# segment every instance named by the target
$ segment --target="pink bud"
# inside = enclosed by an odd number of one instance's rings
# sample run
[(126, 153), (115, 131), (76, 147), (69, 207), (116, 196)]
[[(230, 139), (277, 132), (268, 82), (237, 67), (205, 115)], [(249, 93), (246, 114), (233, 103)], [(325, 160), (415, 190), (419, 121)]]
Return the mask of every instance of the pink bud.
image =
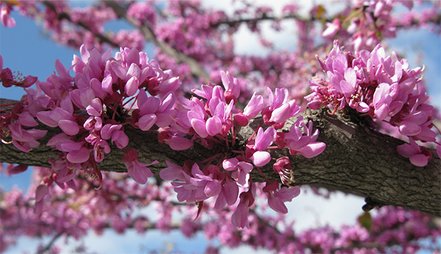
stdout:
[(49, 192), (48, 187), (49, 186), (45, 185), (42, 184), (37, 187), (35, 192), (36, 194), (35, 199), (36, 197), (36, 202), (38, 202), (42, 200), (48, 193)]
[(326, 144), (322, 142), (315, 142), (307, 145), (300, 150), (300, 152), (304, 157), (308, 158), (312, 158), (322, 153), (325, 149), (326, 148)]
[(177, 151), (181, 151), (189, 149), (193, 146), (193, 142), (190, 140), (189, 139), (177, 136), (172, 136), (170, 139), (166, 140), (166, 142), (173, 150)]
[(66, 157), (69, 162), (74, 163), (81, 163), (85, 162), (89, 159), (90, 153), (89, 149), (82, 147), (80, 150), (69, 152)]
[(73, 136), (79, 133), (79, 128), (78, 124), (74, 121), (68, 120), (61, 120), (58, 122), (58, 126), (62, 129), (62, 131), (68, 135)]
[(266, 165), (271, 159), (271, 157), (269, 153), (265, 151), (256, 151), (251, 158), (251, 161), (252, 159), (254, 165), (258, 167), (262, 167)]
[(124, 88), (126, 93), (129, 96), (134, 96), (139, 87), (139, 81), (137, 77), (131, 77), (127, 82)]
[(206, 130), (208, 135), (213, 136), (214, 136), (220, 133), (222, 129), (222, 123), (218, 116), (214, 116), (210, 118), (209, 118), (206, 123)]
[(147, 115), (143, 115), (138, 121), (138, 126), (141, 130), (146, 131), (150, 130), (152, 126), (156, 123), (157, 117), (155, 114), (145, 114)]
[(197, 134), (202, 138), (206, 138), (208, 135), (207, 130), (206, 132), (206, 127), (205, 122), (199, 119), (193, 118), (190, 123), (191, 123), (191, 125)]
[(412, 164), (418, 167), (424, 167), (428, 164), (429, 158), (430, 157), (424, 154), (415, 154), (411, 156), (410, 155), (409, 159)]
[(224, 159), (222, 164), (224, 169), (228, 171), (232, 171), (235, 170), (238, 165), (239, 162), (237, 158), (232, 158), (228, 159)]

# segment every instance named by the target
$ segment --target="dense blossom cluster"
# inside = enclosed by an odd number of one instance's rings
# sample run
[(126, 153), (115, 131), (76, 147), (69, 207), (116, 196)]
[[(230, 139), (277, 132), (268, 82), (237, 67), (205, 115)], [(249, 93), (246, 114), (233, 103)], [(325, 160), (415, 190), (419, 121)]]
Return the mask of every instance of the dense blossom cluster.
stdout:
[[(289, 148), (291, 155), (299, 154), (311, 159), (325, 150), (326, 144), (317, 141), (318, 130), (314, 131), (310, 121), (307, 125), (301, 116), (286, 131), (282, 130), (287, 120), (301, 113), (301, 107), (289, 99), (287, 89), (277, 88), (274, 93), (269, 89), (266, 96), (254, 94), (243, 110), (237, 107), (240, 90), (239, 81), (226, 72), (221, 73), (223, 87), (219, 85), (203, 85), (201, 90), (195, 90), (192, 98), (177, 98), (176, 91), (180, 85), (178, 77), (173, 76), (170, 70), (162, 71), (155, 62), (150, 62), (146, 54), (135, 49), (123, 48), (111, 58), (109, 52), (102, 52), (81, 46), (81, 56), (75, 56), (72, 63), (73, 78), (60, 62), (56, 63), (57, 74), (51, 75), (46, 82), (38, 82), (37, 90), (29, 89), (22, 102), (23, 106), (18, 118), (11, 120), (9, 127), (13, 144), (25, 153), (36, 147), (47, 130), (28, 129), (37, 126), (38, 122), (50, 128), (58, 128), (62, 131), (50, 138), (46, 144), (62, 153), (52, 161), (53, 176), (44, 182), (48, 185), (55, 181), (60, 186), (75, 186), (74, 177), (85, 172), (102, 181), (99, 165), (111, 151), (111, 146), (124, 151), (123, 160), (129, 175), (139, 183), (145, 183), (152, 173), (146, 164), (139, 161), (137, 149), (129, 146), (129, 138), (124, 130), (129, 126), (143, 131), (158, 130), (160, 141), (169, 144), (173, 150), (184, 150), (190, 148), (194, 141), (210, 149), (220, 143), (233, 148), (237, 142), (245, 142), (243, 150), (237, 150), (231, 154), (215, 154), (212, 160), (192, 162), (181, 167), (169, 162), (169, 166), (160, 173), (163, 180), (172, 180), (180, 201), (202, 202), (212, 197), (216, 199), (214, 207), (219, 209), (239, 203), (233, 222), (237, 226), (243, 227), (247, 225), (247, 211), (253, 203), (254, 197), (250, 175), (254, 168), (264, 167), (273, 159), (270, 153), (271, 149)], [(284, 203), (299, 194), (299, 189), (282, 187), (276, 182), (267, 182), (266, 190), (270, 207), (279, 212), (287, 213)], [(263, 120), (254, 134), (246, 140), (241, 140), (238, 135), (240, 129), (254, 119), (257, 115), (261, 115)], [(41, 200), (48, 191), (39, 191), (37, 201)], [(276, 169), (276, 173), (282, 173), (283, 169)]]
[[(348, 46), (357, 51), (365, 49), (369, 50), (386, 38), (394, 38), (399, 28), (409, 28), (417, 26), (425, 27), (430, 27), (430, 24), (439, 18), (439, 6), (439, 2), (434, 3), (435, 7), (422, 10), (421, 12), (416, 12), (411, 9), (415, 6), (415, 1), (399, 0), (382, 0), (372, 1), (354, 0), (354, 6), (343, 11), (345, 14), (335, 18), (331, 21), (326, 23), (326, 26), (322, 33), (322, 37), (330, 41), (335, 39), (344, 40), (349, 40)], [(407, 11), (402, 11), (398, 14), (395, 10), (398, 4), (405, 7)], [(439, 30), (434, 26), (435, 31)]]
[(404, 144), (397, 147), (398, 152), (405, 157), (409, 158), (412, 164), (422, 167), (426, 166), (432, 154), (422, 145), (435, 144), (439, 152), (440, 144), (435, 140), (440, 131), (434, 126), (433, 121), (436, 117), (435, 108), (428, 103), (429, 98), (422, 82), (422, 68), (410, 69), (406, 59), (399, 60), (396, 55), (387, 55), (384, 49), (379, 44), (371, 51), (361, 51), (354, 55), (343, 51), (336, 42), (326, 59), (319, 61), (326, 75), (326, 79), (318, 79), (313, 81), (311, 86), (313, 93), (308, 96), (309, 107), (316, 109), (323, 105), (329, 107), (333, 112), (347, 108), (351, 108), (362, 115), (370, 118), (383, 129), (393, 132), (397, 132), (406, 138), (409, 144)]
[[(50, 168), (35, 167), (29, 194), (24, 194), (16, 189), (6, 192), (0, 190), (0, 252), (14, 244), (18, 236), (51, 236), (81, 239), (91, 230), (100, 233), (109, 228), (121, 234), (132, 228), (140, 233), (155, 229), (165, 232), (178, 229), (187, 238), (202, 230), (208, 239), (219, 238), (207, 248), (206, 253), (218, 253), (223, 246), (236, 247), (244, 243), (254, 248), (265, 248), (282, 253), (367, 253), (390, 252), (413, 253), (421, 248), (439, 250), (440, 227), (435, 218), (419, 212), (390, 207), (363, 214), (353, 226), (344, 226), (338, 230), (327, 226), (297, 232), (284, 215), (289, 211), (286, 204), (301, 193), (293, 176), (297, 160), (310, 159), (320, 155), (326, 148), (305, 109), (320, 110), (325, 114), (344, 113), (354, 117), (363, 126), (388, 134), (404, 141), (396, 150), (415, 166), (424, 167), (432, 157), (441, 157), (440, 133), (434, 124), (437, 112), (429, 103), (422, 77), (423, 68), (411, 69), (405, 59), (386, 53), (382, 41), (396, 36), (399, 30), (418, 27), (440, 32), (440, 5), (437, 1), (430, 6), (406, 0), (351, 0), (334, 15), (328, 15), (325, 5), (313, 5), (306, 16), (298, 3), (288, 3), (279, 10), (265, 5), (255, 6), (247, 1), (234, 1), (233, 12), (208, 8), (200, 0), (188, 1), (97, 1), (86, 7), (72, 7), (69, 1), (26, 1), (0, 0), (0, 23), (6, 27), (14, 27), (16, 22), (11, 14), (14, 10), (39, 22), (56, 42), (81, 50), (68, 68), (56, 61), (55, 72), (44, 81), (17, 73), (4, 66), (0, 55), (0, 83), (5, 87), (23, 87), (26, 93), (19, 103), (0, 104), (0, 141), (27, 154), (47, 145), (58, 156), (49, 159)], [(172, 154), (210, 151), (209, 156), (198, 154), (198, 158), (180, 161), (146, 157), (140, 144), (149, 142)], [(247, 30), (256, 36), (262, 49), (257, 55), (239, 53), (237, 35)], [(297, 48), (287, 51), (280, 50), (279, 44), (266, 32), (279, 33), (288, 27), (295, 27), (297, 40), (291, 42)], [(105, 173), (107, 159), (117, 156), (128, 174)], [(0, 165), (0, 173), (17, 174), (27, 170), (27, 165)], [(61, 249), (52, 240), (48, 246), (40, 246), (38, 252), (58, 253)], [(314, 55), (323, 55), (329, 50), (328, 43), (338, 40), (326, 58), (317, 62)], [(151, 44), (155, 46), (151, 61), (144, 50), (150, 51)], [(158, 139), (135, 140), (142, 134)], [(132, 27), (117, 30), (120, 22)], [(143, 208), (156, 210), (154, 217)], [(176, 224), (176, 215), (183, 220)], [(80, 245), (78, 252), (87, 251)], [(426, 8), (421, 11), (413, 5)]]

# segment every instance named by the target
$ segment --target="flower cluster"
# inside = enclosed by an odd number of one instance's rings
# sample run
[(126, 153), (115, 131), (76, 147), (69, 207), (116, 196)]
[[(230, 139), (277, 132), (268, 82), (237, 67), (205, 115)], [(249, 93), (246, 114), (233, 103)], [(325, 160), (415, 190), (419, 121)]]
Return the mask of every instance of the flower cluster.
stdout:
[[(38, 147), (39, 143), (37, 140), (46, 135), (47, 131), (35, 129), (38, 123), (27, 110), (29, 109), (28, 105), (21, 103), (8, 105), (6, 104), (1, 104), (0, 115), (0, 140), (5, 143), (12, 142), (16, 147), (25, 152), (29, 151), (33, 148)], [(37, 77), (29, 75), (25, 77), (19, 74), (15, 74), (8, 68), (3, 68), (3, 59), (0, 54), (0, 82), (5, 87), (17, 86), (19, 87), (26, 88), (33, 85), (37, 81)], [(12, 138), (12, 140), (8, 139)]]
[[(53, 173), (38, 190), (44, 190), (53, 183), (66, 187), (74, 186), (75, 175), (84, 174), (91, 176), (99, 186), (102, 179), (99, 165), (113, 149), (121, 149), (124, 154), (122, 159), (130, 176), (139, 183), (145, 183), (152, 174), (148, 165), (140, 161), (137, 149), (130, 147), (126, 129), (131, 128), (147, 131), (157, 131), (159, 141), (168, 144), (171, 149), (179, 151), (191, 148), (195, 142), (210, 149), (226, 145), (229, 152), (220, 150), (207, 160), (189, 162), (181, 166), (168, 162), (168, 167), (161, 172), (162, 179), (171, 181), (180, 201), (203, 202), (211, 198), (215, 199), (214, 208), (221, 209), (230, 206), (238, 207), (232, 218), (235, 226), (246, 227), (248, 210), (254, 203), (255, 184), (250, 177), (254, 168), (272, 168), (268, 164), (277, 160), (273, 170), (283, 177), (291, 167), (291, 163), (280, 163), (288, 158), (273, 158), (272, 150), (287, 148), (292, 155), (300, 155), (309, 158), (319, 155), (326, 147), (324, 143), (317, 142), (318, 130), (314, 131), (311, 122), (307, 123), (300, 115), (302, 108), (289, 98), (288, 90), (283, 88), (268, 89), (265, 96), (255, 93), (243, 109), (238, 105), (242, 83), (227, 72), (221, 72), (222, 85), (203, 85), (200, 90), (193, 90), (194, 96), (188, 99), (182, 96), (178, 97), (176, 92), (181, 82), (168, 70), (164, 71), (154, 62), (150, 62), (146, 54), (135, 49), (123, 48), (112, 58), (109, 53), (81, 46), (79, 56), (74, 56), (71, 68), (73, 75), (58, 60), (55, 66), (57, 71), (44, 82), (37, 82), (37, 90), (28, 89), (23, 101), (24, 107), (16, 120), (7, 122), (14, 145), (25, 153), (39, 145), (38, 140), (46, 134), (46, 130), (28, 129), (40, 124), (49, 128), (57, 128), (61, 131), (49, 139), (47, 145), (61, 152), (59, 157), (51, 160)], [(282, 187), (268, 178), (266, 187), (260, 187), (266, 193), (270, 207), (279, 212), (286, 213), (285, 203), (299, 194), (299, 189)], [(251, 122), (258, 123), (251, 136), (238, 135)], [(297, 116), (293, 124), (286, 126), (287, 120)], [(46, 192), (40, 191), (37, 200), (42, 200)], [(260, 115), (260, 120), (254, 119)]]
[[(5, 114), (2, 114), (2, 130), (7, 125), (12, 142), (18, 149), (27, 152), (39, 145), (38, 140), (46, 134), (46, 130), (31, 129), (28, 127), (36, 127), (39, 123), (50, 128), (58, 128), (62, 131), (51, 138), (47, 145), (61, 152), (60, 157), (53, 162), (57, 177), (54, 179), (58, 184), (73, 180), (65, 175), (77, 175), (83, 169), (93, 172), (100, 178), (100, 174), (97, 164), (103, 161), (106, 154), (111, 153), (111, 147), (123, 150), (125, 154), (123, 160), (130, 174), (137, 182), (145, 183), (152, 174), (146, 164), (139, 162), (136, 150), (128, 147), (129, 139), (125, 131), (126, 125), (145, 131), (155, 128), (170, 126), (175, 114), (175, 97), (174, 92), (180, 84), (178, 78), (172, 76), (170, 71), (162, 71), (156, 63), (150, 62), (146, 54), (135, 49), (122, 49), (111, 59), (109, 52), (100, 52), (95, 49), (88, 50), (84, 45), (80, 50), (82, 56), (75, 56), (72, 65), (73, 75), (57, 60), (56, 65), (57, 73), (50, 76), (46, 82), (37, 82), (37, 90), (27, 88), (27, 95), (23, 98), (22, 107), (5, 121)], [(10, 69), (1, 69), (3, 86), (13, 85), (26, 87), (35, 82), (31, 76), (19, 81), (12, 78)]]
[[(266, 193), (269, 206), (276, 211), (283, 213), (287, 212), (284, 202), (290, 201), (299, 194), (299, 187), (284, 188), (277, 182), (272, 181), (268, 178), (266, 187), (255, 184), (250, 176), (255, 171), (267, 166), (272, 160), (276, 160), (270, 150), (288, 148), (292, 155), (298, 154), (311, 159), (323, 152), (326, 146), (323, 142), (317, 142), (318, 130), (313, 131), (311, 122), (307, 123), (299, 116), (294, 124), (284, 129), (287, 120), (298, 115), (302, 110), (294, 101), (289, 99), (287, 89), (267, 90), (267, 96), (254, 94), (242, 110), (237, 103), (240, 95), (240, 82), (227, 72), (221, 72), (221, 78), (223, 87), (218, 85), (203, 85), (201, 90), (193, 90), (195, 96), (183, 102), (188, 110), (186, 115), (178, 121), (189, 127), (186, 136), (191, 136), (191, 140), (212, 149), (221, 146), (231, 147), (232, 152), (225, 153), (220, 151), (204, 161), (196, 162), (188, 162), (181, 166), (167, 161), (167, 167), (159, 174), (165, 180), (171, 180), (179, 201), (196, 202), (202, 203), (206, 201), (211, 204), (212, 199), (214, 209), (221, 209), (227, 206), (235, 206), (235, 211), (232, 216), (232, 221), (235, 226), (244, 227), (248, 224), (248, 211), (254, 203), (255, 189), (260, 187)], [(238, 135), (242, 129), (255, 119), (257, 115), (261, 115), (261, 120), (251, 136), (245, 140), (241, 140)], [(273, 170), (282, 175), (292, 166), (288, 163), (277, 163)], [(237, 142), (242, 142), (243, 146), (236, 146)]]
[[(413, 1), (391, 0), (393, 1), (384, 0), (371, 1), (363, 0), (356, 0), (353, 7), (345, 10), (344, 18), (335, 17), (331, 22), (327, 22), (322, 34), (323, 37), (331, 41), (336, 38), (348, 38), (348, 46), (352, 47), (356, 51), (367, 49), (371, 49), (385, 37), (394, 37), (396, 34), (397, 24), (394, 20), (393, 14), (394, 8), (401, 4), (410, 10), (413, 6)], [(403, 17), (400, 14), (400, 19)]]
[(409, 158), (413, 165), (422, 167), (428, 164), (431, 154), (422, 144), (435, 144), (438, 148), (440, 144), (435, 141), (438, 132), (432, 121), (436, 116), (434, 107), (428, 104), (428, 97), (422, 79), (423, 68), (410, 69), (406, 59), (399, 60), (395, 54), (387, 55), (384, 49), (379, 44), (371, 51), (361, 51), (354, 55), (343, 51), (336, 42), (326, 59), (319, 61), (326, 75), (326, 79), (317, 79), (312, 81), (312, 94), (308, 95), (309, 107), (316, 109), (322, 106), (327, 106), (333, 111), (350, 108), (365, 116), (369, 117), (376, 123), (389, 130), (396, 130), (410, 143), (398, 146), (398, 152), (405, 157)]

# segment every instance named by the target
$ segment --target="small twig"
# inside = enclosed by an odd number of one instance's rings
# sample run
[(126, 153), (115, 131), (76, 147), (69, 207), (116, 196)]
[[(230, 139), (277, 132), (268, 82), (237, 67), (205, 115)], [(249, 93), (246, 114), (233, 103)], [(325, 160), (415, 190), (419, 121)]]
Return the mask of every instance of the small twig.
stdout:
[(52, 237), (52, 239), (42, 248), (37, 250), (36, 254), (43, 254), (47, 252), (51, 249), (53, 245), (63, 234), (63, 232), (60, 232), (58, 233)]
[[(232, 27), (236, 26), (243, 23), (256, 23), (262, 21), (279, 21), (291, 19), (303, 21), (308, 22), (318, 20), (313, 16), (308, 19), (300, 16), (296, 14), (290, 14), (279, 16), (275, 16), (266, 14), (256, 17), (244, 17), (236, 19), (230, 19), (222, 20), (211, 25), (213, 27), (218, 27), (224, 25)], [(330, 21), (330, 18), (329, 20), (327, 19), (326, 21)]]

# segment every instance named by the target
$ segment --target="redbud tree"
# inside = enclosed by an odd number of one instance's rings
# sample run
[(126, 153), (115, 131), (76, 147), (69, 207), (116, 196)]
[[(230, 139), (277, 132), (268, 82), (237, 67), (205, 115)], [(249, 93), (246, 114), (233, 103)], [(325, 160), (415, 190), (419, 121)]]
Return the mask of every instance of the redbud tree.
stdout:
[[(208, 239), (217, 238), (220, 244), (207, 247), (206, 253), (218, 253), (223, 246), (232, 248), (245, 245), (281, 253), (375, 253), (390, 252), (411, 253), (423, 249), (439, 251), (441, 205), (441, 141), (438, 110), (430, 104), (423, 77), (424, 67), (412, 66), (384, 42), (401, 31), (412, 28), (427, 29), (439, 34), (441, 23), (440, 2), (397, 0), (355, 0), (343, 2), (344, 8), (332, 14), (324, 5), (317, 4), (304, 12), (300, 3), (286, 4), (281, 10), (247, 1), (234, 1), (231, 13), (209, 8), (198, 1), (95, 1), (83, 8), (72, 8), (67, 1), (30, 0), (26, 1), (4, 0), (0, 2), (0, 18), (2, 25), (14, 29), (13, 11), (39, 22), (49, 36), (58, 43), (78, 50), (69, 66), (55, 61), (52, 74), (45, 81), (28, 73), (20, 74), (8, 68), (8, 63), (0, 55), (0, 81), (3, 87), (22, 87), (26, 93), (19, 101), (0, 99), (0, 160), (4, 174), (18, 174), (28, 170), (33, 170), (32, 182), (27, 193), (17, 189), (0, 190), (0, 251), (5, 251), (21, 236), (53, 238), (37, 249), (37, 253), (57, 253), (63, 250), (57, 239), (80, 239), (91, 231), (99, 233), (109, 228), (121, 234), (131, 229), (141, 233), (151, 230), (180, 231), (188, 238), (201, 231)], [(286, 205), (300, 195), (300, 185), (323, 196), (338, 190), (364, 197), (366, 204), (359, 209), (361, 215), (356, 223), (337, 230), (326, 226), (295, 232), (292, 222), (284, 216), (288, 211)], [(253, 55), (236, 52), (234, 36), (243, 28), (252, 32), (269, 53)], [(296, 47), (290, 51), (278, 50), (263, 31), (267, 24), (276, 33), (284, 33), (287, 25), (296, 28)], [(117, 19), (130, 25), (130, 29), (106, 30), (104, 25)], [(149, 206), (155, 206), (155, 215), (136, 211)], [(154, 45), (154, 51), (143, 51), (147, 43)], [(178, 221), (172, 219), (175, 214), (181, 215)]]

